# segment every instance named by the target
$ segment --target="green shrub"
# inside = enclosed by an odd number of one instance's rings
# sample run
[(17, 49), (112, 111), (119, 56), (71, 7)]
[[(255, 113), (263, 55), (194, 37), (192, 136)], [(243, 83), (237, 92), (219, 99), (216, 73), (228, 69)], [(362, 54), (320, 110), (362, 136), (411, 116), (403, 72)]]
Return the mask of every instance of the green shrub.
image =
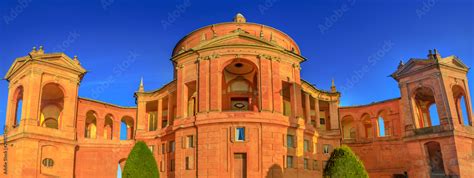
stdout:
[(368, 173), (367, 173), (363, 164), (347, 145), (342, 145), (340, 148), (336, 148), (332, 153), (330, 158), (328, 161), (326, 166), (324, 170), (324, 177), (339, 178), (368, 178)]
[(139, 140), (135, 145), (131, 151), (126, 161), (122, 175), (123, 178), (159, 178), (159, 174), (156, 162), (154, 157), (152, 153), (145, 143)]

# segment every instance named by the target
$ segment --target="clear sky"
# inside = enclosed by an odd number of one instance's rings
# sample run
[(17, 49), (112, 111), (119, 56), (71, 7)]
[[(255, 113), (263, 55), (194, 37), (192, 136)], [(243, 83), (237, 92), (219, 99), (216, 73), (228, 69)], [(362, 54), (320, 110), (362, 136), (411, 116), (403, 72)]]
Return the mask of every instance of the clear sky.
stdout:
[[(329, 89), (332, 77), (336, 80), (336, 85), (342, 92), (342, 105), (365, 104), (400, 96), (397, 84), (389, 75), (394, 72), (400, 60), (406, 61), (410, 58), (425, 58), (429, 49), (437, 48), (443, 56), (457, 55), (469, 66), (473, 66), (474, 60), (473, 29), (474, 9), (472, 0), (386, 0), (382, 2), (374, 0), (314, 0), (301, 2), (280, 0), (240, 1), (152, 0), (134, 1), (130, 0), (0, 0), (0, 75), (4, 75), (16, 57), (25, 56), (33, 46), (43, 45), (46, 52), (64, 52), (70, 56), (78, 55), (82, 65), (89, 71), (80, 85), (80, 96), (91, 98), (126, 106), (135, 106), (133, 95), (138, 86), (140, 78), (144, 78), (145, 90), (153, 90), (172, 80), (172, 66), (169, 59), (172, 49), (178, 40), (197, 28), (215, 23), (231, 21), (236, 12), (241, 12), (249, 22), (261, 23), (281, 30), (289, 35), (298, 43), (302, 53), (308, 60), (302, 64), (302, 78), (322, 89)], [(7, 99), (8, 81), (0, 81), (0, 127), (3, 128)], [(471, 71), (468, 76), (472, 81), (474, 77)], [(471, 81), (470, 88), (474, 87)]]

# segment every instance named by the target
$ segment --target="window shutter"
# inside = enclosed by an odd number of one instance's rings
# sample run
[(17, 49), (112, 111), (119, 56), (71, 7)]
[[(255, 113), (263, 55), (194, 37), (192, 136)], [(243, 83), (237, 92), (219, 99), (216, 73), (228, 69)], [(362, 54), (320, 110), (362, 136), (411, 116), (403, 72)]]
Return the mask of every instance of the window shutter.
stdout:
[(193, 135), (193, 148), (197, 148), (197, 135)]
[(283, 146), (286, 147), (287, 147), (287, 135), (285, 134), (283, 134)]
[(295, 134), (293, 137), (293, 147), (296, 148), (297, 148), (297, 142), (298, 144), (297, 140), (297, 136)]
[(189, 159), (189, 166), (191, 170), (194, 170), (194, 156), (190, 156)]
[(186, 137), (184, 136), (181, 137), (181, 144), (182, 142), (181, 146), (182, 144), (182, 149), (186, 149)]
[(245, 127), (244, 130), (244, 132), (245, 140), (243, 141), (248, 142), (249, 142), (251, 137), (250, 136), (250, 129)]
[(285, 155), (283, 155), (283, 167), (286, 168), (287, 168), (287, 156)]
[(231, 127), (230, 130), (230, 132), (231, 142), (235, 142), (235, 127)]

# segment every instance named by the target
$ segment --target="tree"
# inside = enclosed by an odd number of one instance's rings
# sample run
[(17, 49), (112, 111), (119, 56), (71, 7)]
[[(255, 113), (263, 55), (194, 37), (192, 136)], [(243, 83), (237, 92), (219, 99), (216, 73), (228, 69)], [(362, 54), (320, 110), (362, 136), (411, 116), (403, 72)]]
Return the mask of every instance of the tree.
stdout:
[(368, 178), (368, 173), (367, 173), (363, 164), (347, 145), (343, 145), (339, 148), (336, 148), (332, 153), (330, 158), (328, 161), (326, 166), (324, 170), (324, 177), (339, 178), (339, 177), (350, 178)]
[(131, 151), (126, 161), (122, 175), (123, 178), (159, 178), (159, 174), (156, 162), (154, 157), (152, 153), (145, 143), (139, 140), (135, 145)]

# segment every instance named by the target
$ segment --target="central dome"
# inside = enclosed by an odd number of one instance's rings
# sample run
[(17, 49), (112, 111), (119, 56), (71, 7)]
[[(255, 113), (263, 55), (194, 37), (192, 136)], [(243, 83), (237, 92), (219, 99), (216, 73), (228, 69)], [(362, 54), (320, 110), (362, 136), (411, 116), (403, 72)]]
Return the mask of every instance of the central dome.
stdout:
[(260, 24), (247, 22), (246, 18), (242, 14), (238, 13), (234, 17), (232, 22), (227, 22), (215, 24), (203, 27), (192, 32), (187, 35), (178, 42), (173, 50), (172, 57), (176, 56), (187, 51), (196, 49), (221, 40), (232, 35), (239, 35), (251, 38), (256, 42), (249, 43), (249, 41), (239, 40), (235, 40), (231, 42), (226, 41), (226, 45), (233, 44), (239, 44), (267, 46), (271, 46), (300, 55), (301, 55), (299, 48), (295, 41), (289, 36), (283, 32), (274, 28)]

